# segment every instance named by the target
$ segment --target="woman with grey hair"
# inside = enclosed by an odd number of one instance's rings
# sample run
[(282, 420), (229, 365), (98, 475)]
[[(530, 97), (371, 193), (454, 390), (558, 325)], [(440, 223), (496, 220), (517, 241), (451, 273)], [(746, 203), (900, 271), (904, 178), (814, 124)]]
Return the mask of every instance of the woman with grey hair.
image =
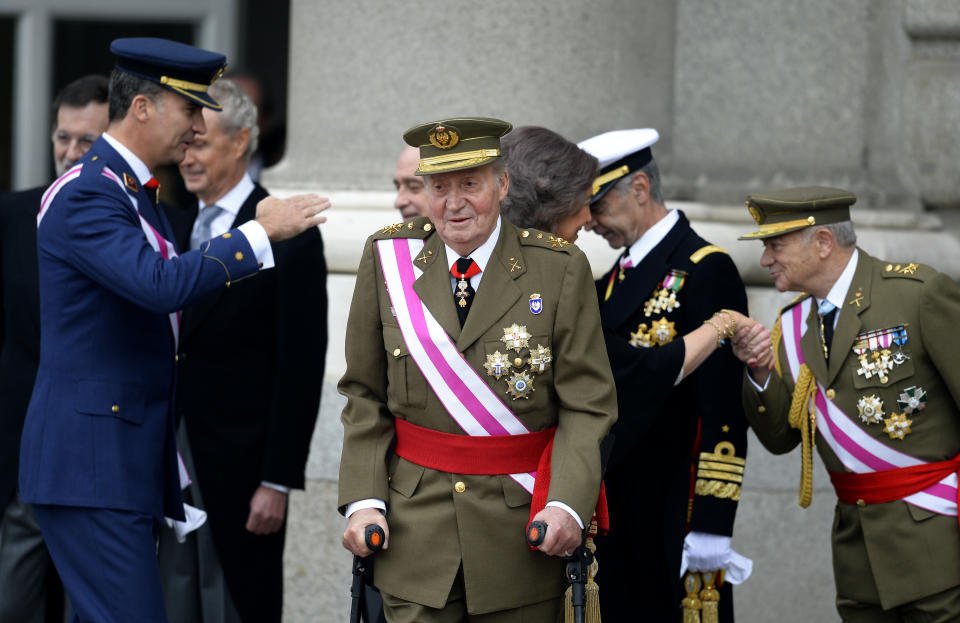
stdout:
[(501, 205), (501, 214), (514, 225), (544, 230), (571, 242), (575, 240), (580, 229), (590, 218), (589, 202), (593, 182), (598, 172), (598, 160), (552, 130), (536, 126), (520, 126), (501, 139), (502, 156), (510, 176), (509, 192)]

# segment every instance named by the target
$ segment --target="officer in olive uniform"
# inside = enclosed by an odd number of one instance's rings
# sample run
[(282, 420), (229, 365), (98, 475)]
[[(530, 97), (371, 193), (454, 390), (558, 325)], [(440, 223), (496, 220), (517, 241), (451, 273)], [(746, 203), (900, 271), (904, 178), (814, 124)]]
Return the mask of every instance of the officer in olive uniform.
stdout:
[[(492, 622), (520, 615), (531, 621), (557, 621), (565, 582), (560, 555), (577, 547), (597, 503), (601, 477), (600, 444), (616, 417), (615, 397), (587, 260), (578, 248), (545, 232), (517, 228), (499, 217), (499, 203), (508, 191), (509, 177), (500, 158), (500, 138), (512, 126), (499, 120), (462, 118), (422, 124), (405, 133), (405, 141), (420, 148), (419, 175), (424, 175), (432, 215), (387, 227), (369, 237), (359, 266), (346, 337), (347, 370), (338, 387), (349, 400), (342, 414), (344, 441), (340, 472), (339, 509), (349, 517), (343, 545), (356, 554), (368, 554), (361, 532), (367, 523), (378, 523), (388, 532), (386, 549), (376, 555), (376, 584), (383, 594), (387, 621), (448, 621), (483, 614)], [(525, 528), (532, 515), (548, 523), (547, 539), (537, 552), (525, 543)], [(507, 459), (519, 454), (532, 457), (532, 463)], [(520, 443), (504, 452), (503, 442)]]
[[(724, 308), (747, 314), (746, 290), (728, 253), (697, 235), (682, 212), (665, 208), (660, 191), (659, 172), (651, 150), (659, 135), (654, 129), (610, 131), (582, 142), (579, 146), (599, 159), (602, 171), (595, 182), (588, 228), (604, 237), (612, 247), (625, 249), (617, 264), (596, 283), (605, 340), (617, 386), (620, 417), (613, 429), (615, 443), (605, 480), (610, 508), (611, 534), (597, 539), (603, 620), (628, 621), (639, 611), (658, 621), (679, 621), (681, 600), (689, 592), (699, 599), (701, 590), (719, 588), (721, 621), (733, 620), (731, 585), (710, 573), (706, 587), (697, 572), (684, 579), (687, 590), (681, 593), (681, 559), (684, 553), (694, 569), (708, 572), (751, 564), (729, 548), (745, 463), (747, 427), (738, 394), (743, 369), (727, 345), (710, 355), (697, 370), (683, 370), (685, 351), (684, 337)], [(748, 571), (729, 575), (733, 581), (743, 581)]]
[[(800, 504), (810, 504), (812, 482), (810, 463), (813, 439), (838, 494), (832, 538), (838, 610), (844, 621), (878, 623), (900, 621), (955, 621), (960, 619), (960, 536), (958, 532), (956, 478), (960, 448), (960, 360), (960, 335), (954, 326), (960, 315), (960, 289), (950, 278), (923, 264), (880, 261), (858, 248), (848, 209), (856, 197), (848, 191), (814, 186), (750, 195), (746, 203), (760, 229), (741, 238), (762, 240), (765, 248), (760, 264), (769, 269), (778, 290), (806, 292), (782, 311), (772, 333), (774, 372), (764, 367), (751, 368), (743, 386), (746, 414), (762, 443), (773, 453), (786, 453), (799, 444), (804, 448)], [(752, 341), (768, 349), (769, 331), (746, 330), (734, 337), (737, 356), (748, 358)]]

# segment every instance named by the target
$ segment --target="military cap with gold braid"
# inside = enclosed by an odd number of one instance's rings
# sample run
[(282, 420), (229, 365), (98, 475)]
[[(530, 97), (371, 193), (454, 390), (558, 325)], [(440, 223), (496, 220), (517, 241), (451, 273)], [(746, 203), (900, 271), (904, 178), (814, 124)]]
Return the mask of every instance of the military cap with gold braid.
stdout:
[(500, 138), (512, 129), (512, 124), (495, 118), (467, 118), (452, 118), (419, 124), (407, 130), (403, 136), (407, 144), (420, 149), (420, 162), (416, 175), (426, 175), (460, 170), (481, 166), (493, 161), (501, 155)]
[(758, 231), (739, 236), (741, 240), (762, 239), (778, 236), (812, 226), (833, 224), (850, 220), (850, 206), (855, 203), (856, 197), (852, 192), (836, 188), (812, 186), (749, 194), (746, 201), (747, 208), (759, 227)]
[(659, 139), (659, 132), (652, 128), (642, 128), (610, 131), (587, 139), (577, 144), (581, 149), (599, 160), (600, 174), (594, 181), (590, 205), (596, 204), (622, 178), (643, 168), (653, 159), (651, 148)]
[(216, 110), (221, 110), (221, 106), (207, 92), (209, 88), (222, 74), (226, 68), (226, 59), (224, 55), (177, 42), (158, 38), (141, 37), (115, 39), (110, 46), (110, 51), (117, 56), (116, 69), (156, 83), (198, 104)]

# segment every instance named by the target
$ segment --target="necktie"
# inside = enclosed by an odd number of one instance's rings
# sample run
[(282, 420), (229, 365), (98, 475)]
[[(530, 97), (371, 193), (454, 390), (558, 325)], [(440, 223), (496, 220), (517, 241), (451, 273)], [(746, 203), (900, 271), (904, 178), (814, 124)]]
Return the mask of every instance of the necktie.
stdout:
[(150, 195), (154, 205), (157, 206), (159, 202), (160, 183), (155, 177), (151, 177), (144, 185), (146, 188), (150, 189), (151, 193), (147, 193)]
[(478, 265), (472, 260), (468, 258), (459, 258), (451, 269), (451, 274), (458, 279), (454, 295), (460, 326), (463, 327), (468, 313), (474, 297), (475, 291), (469, 281), (471, 277), (480, 273), (481, 271)]
[(211, 225), (213, 220), (223, 212), (223, 209), (215, 205), (212, 205), (203, 207), (194, 224), (190, 239), (190, 248), (193, 250), (199, 249), (201, 244), (211, 238)]
[(834, 332), (834, 327), (837, 310), (836, 306), (825, 299), (819, 305), (820, 326), (825, 359), (829, 360), (829, 352)]

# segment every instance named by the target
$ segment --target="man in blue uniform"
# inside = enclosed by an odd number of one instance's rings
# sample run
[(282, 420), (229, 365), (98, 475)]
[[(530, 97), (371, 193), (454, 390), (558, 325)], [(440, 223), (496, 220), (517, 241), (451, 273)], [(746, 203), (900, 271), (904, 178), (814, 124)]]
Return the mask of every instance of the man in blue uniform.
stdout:
[[(604, 237), (611, 247), (625, 250), (618, 262), (597, 283), (604, 337), (616, 383), (620, 418), (612, 430), (615, 441), (605, 477), (611, 522), (609, 536), (596, 539), (600, 569), (596, 582), (603, 588), (602, 610), (604, 621), (632, 621), (639, 611), (655, 621), (680, 621), (681, 597), (689, 593), (700, 601), (703, 588), (711, 599), (719, 586), (721, 622), (733, 620), (729, 582), (721, 582), (716, 571), (726, 569), (728, 581), (741, 581), (750, 563), (729, 548), (746, 455), (746, 424), (739, 396), (742, 367), (727, 346), (721, 346), (723, 318), (748, 320), (728, 311), (718, 321), (712, 315), (724, 309), (747, 314), (746, 293), (735, 266), (725, 251), (698, 236), (682, 212), (665, 207), (660, 187), (660, 175), (651, 148), (660, 135), (650, 128), (608, 132), (584, 141), (579, 146), (599, 159), (601, 170), (595, 182), (588, 229)], [(719, 348), (696, 365), (694, 343), (685, 340), (705, 323), (715, 323)], [(683, 558), (693, 572), (684, 579), (685, 594), (680, 593)]]
[[(0, 194), (0, 381), (0, 509), (0, 609), (0, 621), (35, 623), (42, 621), (63, 621), (63, 592), (32, 509), (17, 493), (20, 434), (37, 370), (40, 346), (40, 326), (37, 278), (36, 217), (45, 185), (23, 191)], [(51, 136), (54, 162), (58, 176), (67, 172), (108, 126), (108, 81), (104, 75), (88, 75), (71, 82), (57, 95), (53, 105), (54, 125)]]
[(41, 318), (41, 346), (39, 368), (23, 431), (19, 482), (22, 499), (34, 505), (37, 518), (79, 621), (166, 621), (154, 545), (160, 517), (183, 518), (171, 406), (174, 383), (180, 309), (209, 292), (273, 266), (270, 242), (289, 238), (325, 220), (318, 214), (330, 204), (315, 196), (263, 200), (257, 207), (257, 218), (178, 256), (169, 224), (155, 205), (159, 188), (151, 173), (157, 166), (180, 162), (194, 136), (205, 129), (200, 107), (220, 108), (206, 91), (226, 67), (223, 55), (160, 39), (118, 39), (110, 47), (118, 58), (110, 83), (108, 130), (79, 162), (58, 179), (42, 197), (38, 219), (38, 264)]

